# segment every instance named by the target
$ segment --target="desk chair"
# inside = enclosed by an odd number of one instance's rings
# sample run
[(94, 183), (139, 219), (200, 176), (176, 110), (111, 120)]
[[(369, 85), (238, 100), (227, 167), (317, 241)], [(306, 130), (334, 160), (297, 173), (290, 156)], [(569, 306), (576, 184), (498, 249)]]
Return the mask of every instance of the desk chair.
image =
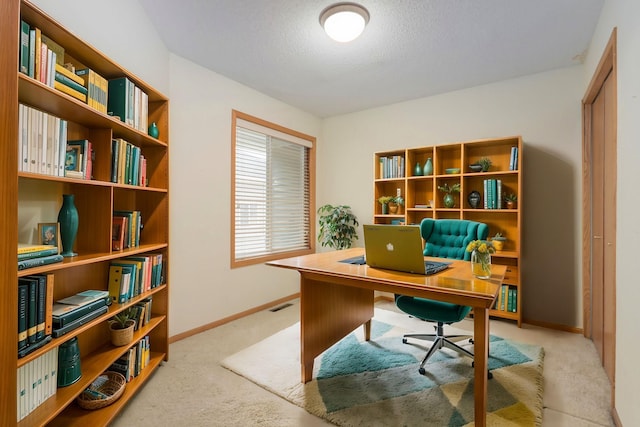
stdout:
[[(452, 339), (459, 340), (472, 337), (468, 335), (444, 335), (444, 325), (461, 321), (469, 314), (471, 307), (427, 299), (395, 294), (395, 300), (396, 306), (405, 313), (425, 321), (436, 323), (436, 334), (408, 334), (403, 336), (403, 343), (407, 343), (407, 339), (411, 338), (432, 341), (434, 342), (419, 367), (419, 374), (424, 375), (426, 371), (424, 366), (429, 358), (439, 349), (446, 347), (473, 358), (473, 353), (457, 345)], [(422, 221), (420, 226), (422, 238), (425, 240), (424, 255), (429, 256), (463, 260), (470, 260), (470, 253), (466, 251), (467, 244), (474, 240), (486, 240), (489, 230), (486, 224), (468, 220), (454, 220), (444, 219), (436, 220), (427, 218)]]

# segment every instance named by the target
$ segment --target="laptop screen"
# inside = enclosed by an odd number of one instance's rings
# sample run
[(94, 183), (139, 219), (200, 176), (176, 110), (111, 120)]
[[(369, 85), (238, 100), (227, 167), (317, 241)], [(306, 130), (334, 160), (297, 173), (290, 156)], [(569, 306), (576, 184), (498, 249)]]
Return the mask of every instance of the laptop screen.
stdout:
[(363, 225), (364, 234), (366, 263), (372, 267), (407, 272), (417, 274), (426, 274), (425, 263), (423, 253), (423, 245), (419, 226), (381, 225), (368, 225)]

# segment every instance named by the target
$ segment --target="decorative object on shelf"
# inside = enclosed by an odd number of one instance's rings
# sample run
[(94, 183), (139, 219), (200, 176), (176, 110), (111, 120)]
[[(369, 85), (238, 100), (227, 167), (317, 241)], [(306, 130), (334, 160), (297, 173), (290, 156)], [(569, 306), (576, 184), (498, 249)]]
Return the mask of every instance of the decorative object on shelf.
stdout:
[(156, 138), (158, 138), (159, 134), (159, 130), (155, 122), (152, 122), (148, 129), (148, 134), (153, 137)]
[(423, 170), (421, 165), (420, 162), (416, 162), (416, 164), (414, 168), (414, 176), (422, 176), (423, 174)]
[(81, 377), (81, 367), (79, 346), (77, 337), (74, 337), (69, 340), (61, 344), (58, 348), (58, 372), (57, 387), (63, 387), (76, 383)]
[(507, 239), (499, 232), (497, 232), (493, 238), (492, 236), (491, 242), (496, 251), (500, 251), (503, 250), (504, 243), (505, 243)]
[(509, 193), (504, 196), (505, 204), (508, 209), (515, 209), (517, 205), (517, 195), (514, 193)]
[(486, 157), (483, 157), (478, 160), (477, 164), (481, 165), (481, 171), (483, 172), (487, 172), (490, 168), (492, 164), (492, 162), (490, 158)]
[(394, 196), (382, 196), (378, 198), (378, 201), (381, 205), (382, 210), (382, 214), (388, 214), (389, 212), (389, 203), (393, 197)]
[(397, 214), (399, 209), (399, 207), (404, 205), (404, 199), (400, 196), (395, 196), (391, 198), (388, 203), (389, 211), (392, 214)]
[(443, 203), (445, 208), (453, 208), (455, 205), (455, 198), (452, 193), (460, 192), (460, 183), (456, 183), (451, 186), (446, 182), (441, 186), (436, 187), (441, 191), (445, 193), (443, 199)]
[(351, 211), (350, 206), (344, 205), (333, 206), (328, 204), (318, 208), (320, 229), (318, 236), (318, 240), (323, 247), (327, 246), (338, 250), (350, 248), (354, 239), (358, 239), (356, 228), (359, 224), (356, 217)]
[(446, 170), (445, 168), (445, 173), (448, 174), (459, 174), (461, 170), (460, 168), (447, 168)]
[(471, 208), (476, 209), (480, 207), (481, 205), (481, 194), (477, 191), (473, 190), (475, 191), (470, 192), (467, 199), (469, 204)]
[(63, 201), (62, 206), (59, 212), (57, 220), (60, 225), (60, 234), (62, 246), (62, 253), (63, 257), (73, 257), (78, 255), (73, 252), (73, 248), (77, 234), (79, 222), (78, 213), (74, 201), (74, 195), (70, 194), (63, 194)]
[(422, 174), (425, 176), (429, 176), (433, 174), (433, 165), (431, 157), (428, 157), (424, 165), (422, 170)]
[(466, 251), (471, 253), (471, 266), (472, 274), (480, 279), (487, 279), (491, 277), (491, 254), (495, 253), (495, 249), (491, 242), (487, 242), (482, 240), (474, 240), (467, 245)]
[(483, 167), (482, 166), (482, 165), (478, 163), (473, 163), (475, 164), (470, 164), (469, 167), (472, 172), (481, 172)]
[(135, 319), (132, 318), (133, 312), (131, 308), (127, 308), (114, 316), (109, 322), (109, 328), (111, 336), (111, 343), (117, 347), (129, 344), (133, 339), (134, 328), (136, 323)]
[(107, 406), (118, 400), (122, 395), (125, 389), (126, 383), (125, 377), (120, 373), (112, 371), (107, 371), (96, 378), (93, 383), (78, 396), (76, 400), (79, 406), (84, 409), (91, 410), (99, 409)]

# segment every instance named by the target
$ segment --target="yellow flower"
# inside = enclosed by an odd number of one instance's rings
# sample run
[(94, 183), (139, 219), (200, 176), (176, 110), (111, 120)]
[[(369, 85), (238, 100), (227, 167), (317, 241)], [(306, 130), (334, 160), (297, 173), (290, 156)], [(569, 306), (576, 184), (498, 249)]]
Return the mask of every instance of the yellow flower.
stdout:
[(466, 248), (466, 252), (472, 252), (476, 250), (481, 253), (495, 253), (495, 249), (491, 242), (484, 241), (480, 240), (474, 240), (469, 243)]

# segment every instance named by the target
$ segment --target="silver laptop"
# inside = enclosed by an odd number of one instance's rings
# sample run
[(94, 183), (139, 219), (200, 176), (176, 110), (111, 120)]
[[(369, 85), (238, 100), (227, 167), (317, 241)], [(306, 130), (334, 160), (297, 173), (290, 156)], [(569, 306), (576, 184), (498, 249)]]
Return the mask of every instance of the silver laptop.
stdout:
[(424, 261), (422, 239), (419, 226), (383, 225), (368, 225), (363, 225), (366, 264), (372, 267), (400, 271), (417, 274), (434, 274), (447, 268), (449, 262)]

